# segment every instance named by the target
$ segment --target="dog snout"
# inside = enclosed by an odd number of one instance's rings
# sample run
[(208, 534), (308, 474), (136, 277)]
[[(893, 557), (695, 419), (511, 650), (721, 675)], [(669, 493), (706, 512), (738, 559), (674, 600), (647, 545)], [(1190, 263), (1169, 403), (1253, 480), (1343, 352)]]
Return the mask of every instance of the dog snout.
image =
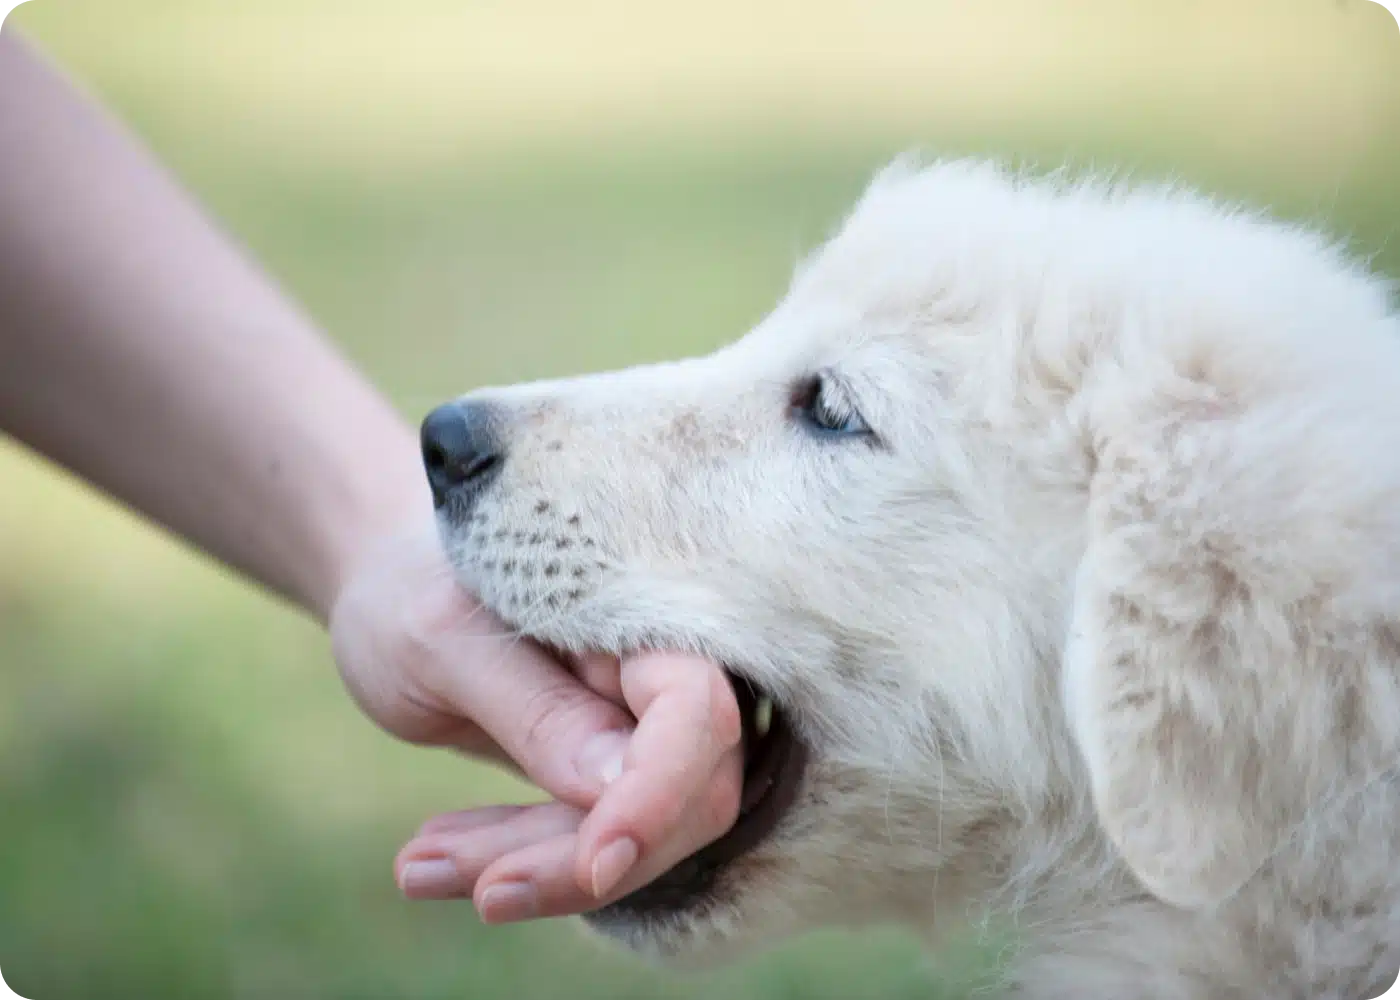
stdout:
[(505, 461), (506, 451), (499, 420), (492, 405), (480, 402), (459, 401), (436, 407), (422, 422), (420, 436), (423, 459), (435, 506), (440, 509), (453, 499), (467, 508), (499, 472)]

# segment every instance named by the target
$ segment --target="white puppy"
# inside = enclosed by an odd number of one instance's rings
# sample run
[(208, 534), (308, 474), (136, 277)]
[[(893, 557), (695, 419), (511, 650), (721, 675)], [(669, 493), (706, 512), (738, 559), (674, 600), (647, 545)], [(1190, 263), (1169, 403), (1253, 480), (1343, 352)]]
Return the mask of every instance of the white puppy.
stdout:
[(587, 918), (599, 930), (655, 954), (709, 953), (821, 925), (900, 920), (938, 940), (1007, 920), (1019, 945), (1004, 988), (1030, 998), (1356, 1000), (1381, 993), (1400, 967), (1400, 331), (1382, 283), (1317, 236), (1175, 191), (1016, 177), (984, 163), (896, 164), (879, 175), (839, 233), (800, 269), (785, 300), (746, 338), (704, 359), (471, 394), (429, 420), (424, 434), (446, 545), (460, 577), (516, 628), (575, 652), (664, 647), (702, 652), (728, 666), (750, 717), (745, 812), (732, 832), (649, 887)]

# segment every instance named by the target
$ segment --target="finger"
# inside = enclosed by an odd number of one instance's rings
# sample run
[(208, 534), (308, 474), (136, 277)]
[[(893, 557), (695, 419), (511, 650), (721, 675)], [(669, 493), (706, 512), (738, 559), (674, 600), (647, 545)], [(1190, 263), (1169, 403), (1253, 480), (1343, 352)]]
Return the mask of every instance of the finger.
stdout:
[(573, 876), (578, 847), (577, 832), (570, 832), (536, 843), (499, 859), (485, 869), (476, 881), (473, 900), (484, 922), (494, 924), (575, 914), (597, 907), (599, 902), (580, 889)]
[[(584, 884), (595, 901), (617, 897), (649, 883), (727, 832), (737, 820), (743, 785), (743, 750), (735, 746), (722, 756), (711, 776), (686, 805), (670, 828), (648, 850), (640, 852), (636, 864), (623, 868), (623, 875), (610, 887), (593, 884), (594, 865), (588, 867), (589, 881)], [(583, 868), (576, 859), (575, 880), (580, 878)], [(606, 855), (598, 854), (604, 861), (603, 874), (608, 874)], [(580, 845), (588, 834), (581, 829)]]
[(415, 835), (415, 840), (439, 834), (460, 833), (486, 826), (497, 824), (511, 818), (530, 806), (521, 805), (497, 805), (450, 812), (432, 818), (422, 824)]
[[(737, 815), (742, 786), (741, 722), (737, 701), (728, 680), (716, 664), (697, 657), (652, 653), (627, 660), (622, 667), (622, 681), (628, 704), (640, 720), (625, 757), (622, 773), (607, 787), (580, 830), (580, 849), (576, 873), (579, 883), (597, 898), (606, 897), (644, 858), (649, 871), (659, 872), (682, 857), (674, 852), (701, 834), (712, 839), (727, 829)], [(679, 834), (679, 825), (701, 794), (711, 815), (702, 830), (688, 838)]]
[[(575, 872), (580, 840), (575, 836), (561, 836), (520, 847), (491, 861), (483, 869), (462, 872), (476, 878), (473, 896), (485, 921), (498, 923), (587, 912), (637, 890), (700, 848), (711, 835), (702, 831), (727, 828), (728, 819), (717, 819), (712, 801), (703, 793), (684, 813), (677, 827), (677, 837), (632, 870), (602, 899), (579, 886)], [(484, 832), (471, 834), (475, 862), (506, 841)], [(495, 840), (488, 845), (488, 836)]]
[(473, 723), (459, 720), (443, 714), (436, 724), (423, 730), (415, 742), (422, 745), (453, 751), (475, 762), (496, 766), (518, 778), (529, 778), (517, 763), (490, 736)]
[(504, 767), (519, 776), (524, 775), (518, 764), (487, 734), (472, 722), (461, 722), (446, 726), (434, 733), (429, 745), (455, 751), (470, 758)]
[[(577, 885), (573, 875), (577, 844), (577, 829), (583, 817), (583, 812), (555, 803), (526, 809), (498, 823), (483, 825), (463, 833), (424, 837), (406, 846), (400, 854), (400, 884), (411, 898), (461, 898), (471, 894), (483, 919), (492, 924), (579, 913), (597, 906), (597, 902)], [(449, 885), (440, 883), (431, 886), (433, 895), (414, 895), (413, 866), (422, 862), (452, 864), (456, 880)]]
[(460, 747), (455, 745), (446, 748), (451, 751), (474, 762), (491, 766), (505, 772), (516, 779), (531, 780), (518, 764), (509, 758), (502, 749), (493, 746), (479, 750)]
[(570, 657), (569, 665), (582, 682), (593, 691), (623, 708), (627, 708), (621, 680), (621, 663), (618, 657), (603, 653), (592, 653)]
[(627, 711), (596, 693), (532, 642), (512, 635), (497, 617), (471, 603), (468, 597), (453, 586), (449, 594), (436, 595), (436, 602), (420, 598), (403, 611), (420, 617), (415, 631), (418, 662), (414, 669), (435, 709), (476, 723), (530, 778), (558, 799), (585, 807), (593, 804), (607, 777), (617, 772), (633, 722)]
[(566, 833), (574, 834), (583, 817), (583, 812), (560, 802), (518, 807), (494, 807), (455, 814), (455, 828), (434, 830), (416, 837), (402, 848), (395, 861), (395, 879), (404, 895), (413, 899), (459, 898), (471, 895), (482, 872), (498, 859)]

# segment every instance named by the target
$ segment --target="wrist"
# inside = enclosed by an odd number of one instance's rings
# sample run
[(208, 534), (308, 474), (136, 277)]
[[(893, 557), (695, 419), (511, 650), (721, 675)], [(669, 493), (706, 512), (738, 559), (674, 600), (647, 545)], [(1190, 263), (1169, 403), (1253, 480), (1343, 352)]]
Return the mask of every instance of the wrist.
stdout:
[(366, 452), (377, 456), (374, 462), (367, 462), (363, 451), (350, 466), (355, 472), (355, 483), (342, 486), (333, 501), (333, 514), (320, 521), (323, 530), (322, 553), (306, 609), (326, 624), (344, 588), (360, 566), (377, 550), (399, 536), (431, 530), (433, 509), (430, 491), (421, 468), (416, 438), (400, 423), (390, 440)]

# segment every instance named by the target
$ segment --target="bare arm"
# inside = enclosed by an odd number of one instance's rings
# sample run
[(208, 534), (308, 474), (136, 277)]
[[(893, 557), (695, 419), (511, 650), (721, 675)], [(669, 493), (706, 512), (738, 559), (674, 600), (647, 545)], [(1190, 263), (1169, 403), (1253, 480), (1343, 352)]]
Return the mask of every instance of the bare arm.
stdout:
[(429, 510), (414, 436), (392, 410), (112, 120), (78, 94), (9, 30), (0, 35), (0, 230), (0, 427), (324, 620), (360, 541), (416, 503)]
[[(367, 714), (390, 733), (412, 742), (454, 747), (514, 763), (561, 801), (527, 832), (453, 819), (450, 834), (417, 839), (398, 866), (401, 885), (411, 897), (474, 895), (489, 920), (511, 920), (583, 910), (620, 885), (650, 878), (726, 829), (737, 811), (740, 774), (733, 695), (716, 664), (655, 656), (636, 666), (658, 695), (635, 707), (651, 716), (647, 759), (687, 763), (688, 781), (606, 783), (627, 764), (634, 720), (627, 707), (601, 696), (532, 644), (511, 642), (453, 581), (436, 541), (415, 435), (262, 273), (237, 252), (134, 141), (10, 33), (0, 41), (0, 428), (330, 624), (337, 663), (350, 691)], [(544, 719), (520, 711), (531, 704), (550, 707)]]

